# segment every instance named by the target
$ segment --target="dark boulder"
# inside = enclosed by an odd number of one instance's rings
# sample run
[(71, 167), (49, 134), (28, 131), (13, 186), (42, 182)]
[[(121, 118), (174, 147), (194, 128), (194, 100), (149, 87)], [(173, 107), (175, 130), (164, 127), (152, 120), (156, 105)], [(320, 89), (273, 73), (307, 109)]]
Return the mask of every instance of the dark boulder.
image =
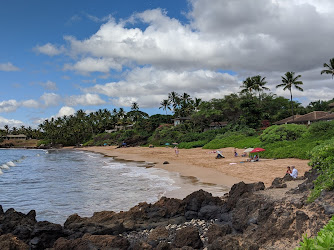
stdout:
[(101, 250), (116, 249), (123, 250), (128, 249), (129, 245), (128, 240), (120, 236), (103, 235), (95, 235), (85, 234), (82, 238), (70, 240), (63, 238), (59, 238), (55, 243), (53, 247), (56, 250)]
[(153, 229), (150, 233), (148, 237), (148, 240), (151, 241), (160, 241), (168, 239), (169, 233), (169, 231), (164, 227), (158, 227), (154, 229)]
[(37, 213), (33, 210), (31, 211), (26, 215), (20, 212), (15, 211), (12, 207), (6, 211), (6, 212), (1, 214), (0, 217), (0, 231), (4, 234), (8, 233), (12, 233), (13, 234), (19, 238), (24, 241), (29, 240), (32, 232), (37, 222), (35, 217)]
[(203, 190), (199, 190), (187, 196), (183, 201), (185, 205), (185, 217), (188, 219), (198, 218), (203, 219), (211, 219), (218, 218), (221, 212), (221, 207), (223, 203), (223, 201), (218, 197), (213, 197), (212, 194), (207, 192)]
[(232, 209), (237, 203), (240, 199), (242, 197), (249, 194), (259, 190), (264, 190), (265, 186), (263, 182), (254, 183), (248, 184), (243, 183), (245, 182), (240, 182), (238, 183), (233, 185), (229, 193), (228, 198), (225, 204), (225, 209), (228, 211)]
[(58, 238), (66, 236), (61, 225), (48, 222), (49, 221), (40, 221), (42, 222), (37, 222), (35, 226), (33, 231), (31, 232), (31, 236), (32, 240), (29, 243), (31, 249), (43, 249), (52, 247), (54, 243)]
[(208, 229), (207, 233), (208, 241), (209, 244), (213, 243), (217, 238), (222, 237), (226, 235), (231, 233), (232, 232), (232, 228), (228, 225), (222, 225), (212, 224)]
[[(287, 185), (283, 179), (284, 178), (277, 177), (277, 179), (276, 177), (269, 188), (286, 188), (287, 186)], [(289, 176), (292, 178), (290, 175)]]
[(5, 250), (28, 250), (29, 248), (29, 246), (25, 243), (12, 234), (5, 234), (0, 236), (0, 249)]
[(194, 227), (193, 226), (190, 226), (186, 227), (176, 231), (175, 238), (172, 244), (174, 247), (179, 248), (185, 247), (185, 246), (194, 248), (195, 249), (199, 249), (203, 247), (203, 243), (200, 238), (198, 230)]

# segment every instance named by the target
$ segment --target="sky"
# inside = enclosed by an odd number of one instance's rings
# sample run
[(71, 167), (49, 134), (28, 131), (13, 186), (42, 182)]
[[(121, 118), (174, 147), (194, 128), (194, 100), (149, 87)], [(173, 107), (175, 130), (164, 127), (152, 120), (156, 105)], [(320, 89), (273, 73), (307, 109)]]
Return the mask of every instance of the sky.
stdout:
[(294, 99), (305, 105), (312, 101), (333, 99), (334, 95), (334, 81), (331, 76), (320, 74), (324, 64), (334, 57), (334, 34), (333, 30), (334, 16), (334, 0), (149, 0), (145, 1), (131, 0), (65, 0), (52, 1), (38, 0), (0, 1), (0, 129), (5, 125), (18, 127), (22, 125), (36, 127), (46, 119), (72, 114), (81, 108), (88, 113), (103, 108), (111, 109), (123, 107), (128, 112), (132, 103), (137, 102), (141, 110), (151, 114), (164, 113), (159, 107), (161, 101), (172, 91), (208, 100), (239, 92), (243, 81), (250, 76), (260, 75), (266, 77), (271, 93), (290, 98), (290, 94), (281, 88), (276, 88), (285, 72), (292, 71), (302, 76), (304, 92), (292, 89)]

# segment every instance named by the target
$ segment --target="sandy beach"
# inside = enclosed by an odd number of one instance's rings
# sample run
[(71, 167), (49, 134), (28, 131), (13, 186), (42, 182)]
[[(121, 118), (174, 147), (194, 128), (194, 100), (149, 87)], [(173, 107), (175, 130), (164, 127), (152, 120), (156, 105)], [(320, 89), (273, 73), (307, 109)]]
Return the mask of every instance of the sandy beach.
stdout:
[[(208, 150), (200, 148), (190, 149), (179, 149), (178, 157), (175, 153), (174, 148), (170, 147), (154, 147), (156, 148), (140, 147), (117, 148), (114, 146), (107, 146), (103, 147), (93, 147), (81, 148), (79, 149), (103, 154), (107, 156), (111, 156), (117, 159), (146, 162), (151, 163), (156, 167), (179, 173), (183, 176), (188, 176), (195, 177), (202, 182), (231, 187), (235, 183), (242, 181), (249, 183), (262, 181), (268, 188), (276, 177), (283, 177), (286, 171), (286, 166), (295, 166), (299, 172), (299, 176), (303, 176), (305, 172), (309, 170), (308, 160), (303, 160), (291, 158), (287, 159), (266, 159), (260, 158), (259, 162), (247, 162), (245, 157), (234, 157), (234, 148), (227, 148), (219, 149), (226, 158), (220, 159), (215, 159), (216, 155), (213, 150)], [(241, 155), (244, 149), (237, 149), (238, 154)], [(166, 160), (170, 164), (163, 164)]]

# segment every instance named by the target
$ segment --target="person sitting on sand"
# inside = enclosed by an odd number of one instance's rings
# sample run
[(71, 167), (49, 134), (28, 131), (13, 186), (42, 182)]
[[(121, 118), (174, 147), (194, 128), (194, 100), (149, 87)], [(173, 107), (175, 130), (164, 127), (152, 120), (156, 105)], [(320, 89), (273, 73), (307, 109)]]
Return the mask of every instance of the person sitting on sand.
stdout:
[(298, 172), (296, 168), (295, 167), (295, 166), (290, 167), (292, 168), (292, 173), (290, 174), (295, 180), (298, 176)]
[(245, 152), (244, 153), (243, 152), (241, 156), (243, 157), (246, 157), (247, 155), (247, 153)]
[(216, 159), (218, 159), (225, 158), (222, 153), (222, 152), (217, 150), (216, 152), (217, 154)]
[(258, 155), (255, 155), (251, 161), (254, 162), (259, 161), (259, 159)]
[(290, 174), (288, 175), (292, 174), (292, 172), (290, 166), (288, 166), (287, 169), (286, 174)]

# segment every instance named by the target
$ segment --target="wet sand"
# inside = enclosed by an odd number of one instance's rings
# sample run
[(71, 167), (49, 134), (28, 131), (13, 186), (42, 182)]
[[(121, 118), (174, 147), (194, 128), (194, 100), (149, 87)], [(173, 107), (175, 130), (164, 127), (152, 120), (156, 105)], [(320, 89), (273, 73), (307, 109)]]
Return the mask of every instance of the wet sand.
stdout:
[[(79, 149), (99, 153), (119, 159), (145, 162), (159, 168), (178, 173), (182, 176), (191, 177), (195, 177), (201, 182), (215, 185), (231, 187), (232, 185), (241, 181), (248, 183), (263, 181), (268, 188), (276, 177), (283, 177), (287, 166), (295, 166), (299, 173), (299, 176), (303, 176), (305, 172), (309, 170), (308, 160), (303, 160), (291, 158), (287, 159), (264, 159), (260, 157), (260, 162), (247, 162), (245, 157), (234, 157), (234, 148), (227, 148), (219, 149), (226, 158), (220, 159), (215, 159), (216, 155), (213, 150), (208, 150), (199, 148), (191, 149), (179, 149), (178, 157), (172, 147), (154, 147), (156, 148), (140, 147), (117, 148), (114, 146), (106, 146), (104, 147), (93, 147), (81, 148)], [(237, 149), (238, 154), (241, 155), (244, 149)], [(163, 164), (166, 160), (170, 164)]]

